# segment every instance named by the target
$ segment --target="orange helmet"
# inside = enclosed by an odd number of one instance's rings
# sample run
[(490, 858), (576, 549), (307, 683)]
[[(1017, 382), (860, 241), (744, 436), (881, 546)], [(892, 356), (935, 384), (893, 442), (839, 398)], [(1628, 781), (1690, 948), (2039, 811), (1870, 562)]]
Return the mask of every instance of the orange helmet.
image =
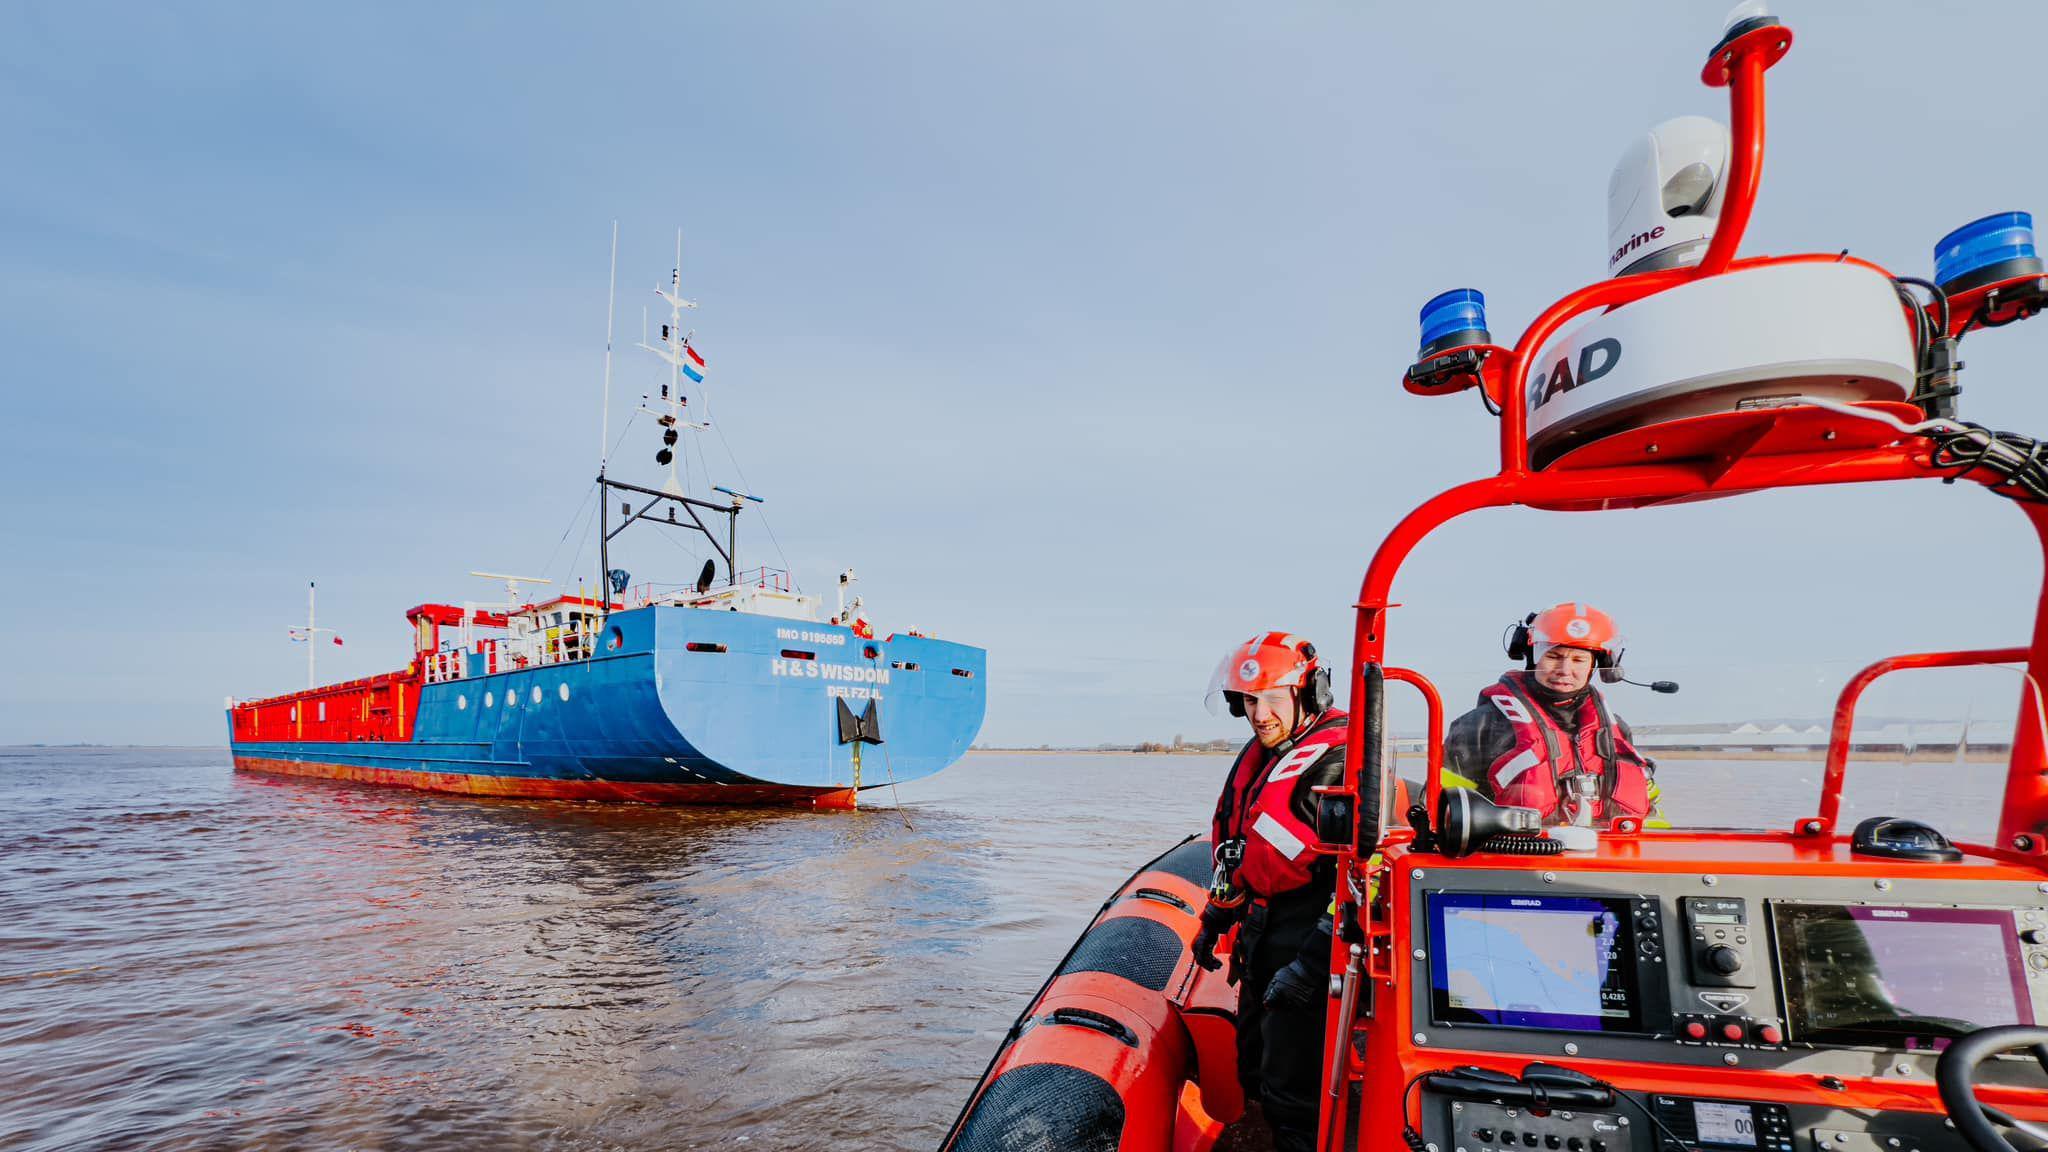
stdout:
[(1244, 697), (1277, 688), (1292, 689), (1301, 705), (1303, 718), (1319, 714), (1331, 706), (1329, 674), (1317, 661), (1314, 644), (1291, 634), (1274, 631), (1260, 634), (1230, 650), (1218, 665), (1210, 681), (1205, 702), (1212, 714), (1244, 715)]
[(1619, 670), (1622, 661), (1624, 642), (1612, 618), (1603, 612), (1583, 603), (1572, 602), (1557, 605), (1538, 613), (1532, 613), (1521, 623), (1512, 627), (1507, 647), (1510, 658), (1521, 659), (1532, 669), (1545, 650), (1551, 647), (1582, 648), (1593, 653), (1596, 668)]

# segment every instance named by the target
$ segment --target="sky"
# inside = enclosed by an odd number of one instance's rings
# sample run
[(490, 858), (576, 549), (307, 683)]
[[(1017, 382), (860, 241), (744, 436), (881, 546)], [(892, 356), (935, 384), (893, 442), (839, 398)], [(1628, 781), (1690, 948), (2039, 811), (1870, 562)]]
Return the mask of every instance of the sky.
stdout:
[[(13, 658), (0, 665), (0, 742), (221, 743), (223, 703), (303, 686), (304, 650), (286, 640), (318, 580), (321, 618), (347, 641), (320, 654), (323, 681), (402, 666), (411, 604), (493, 597), (472, 569), (573, 579), (596, 572), (586, 515), (598, 456), (610, 230), (619, 232), (612, 432), (660, 374), (632, 345), (684, 232), (683, 274), (718, 431), (699, 476), (767, 497), (741, 534), (742, 564), (785, 564), (823, 595), (849, 565), (882, 631), (915, 627), (989, 649), (987, 744), (1070, 744), (1233, 735), (1200, 701), (1218, 657), (1257, 630), (1295, 630), (1344, 659), (1360, 575), (1383, 534), (1431, 493), (1493, 470), (1497, 428), (1472, 397), (1418, 399), (1400, 391), (1422, 301), (1453, 286), (1484, 289), (1496, 335), (1513, 336), (1554, 298), (1604, 275), (1606, 174), (1634, 135), (1681, 113), (1726, 117), (1726, 94), (1698, 82), (1726, 4), (1453, 5), (1128, 3), (131, 5), (29, 0), (0, 7), (0, 370), (9, 447), (0, 456), (0, 579)], [(1824, 714), (1851, 669), (1892, 651), (2020, 643), (2031, 622), (2041, 563), (2016, 510), (1979, 489), (1930, 483), (1765, 494), (1658, 510), (1586, 515), (1497, 510), (1461, 520), (1418, 550), (1397, 584), (1390, 657), (1433, 675), (1457, 708), (1504, 666), (1499, 635), (1512, 617), (1573, 598), (1620, 619), (1636, 674), (1685, 681), (1676, 698), (1618, 688), (1620, 711), (1639, 722)], [(1745, 253), (1848, 250), (1923, 277), (1938, 237), (1990, 211), (2048, 209), (2038, 92), (1963, 65), (2006, 51), (2032, 60), (2048, 37), (2048, 6), (1835, 2), (1776, 5), (1798, 41), (1769, 79), (1770, 151)], [(1962, 415), (2003, 429), (2048, 434), (2042, 323), (1970, 338)], [(1918, 673), (1870, 705), (1893, 715), (2011, 715), (2014, 676)], [(614, 558), (641, 579), (689, 580), (701, 555), (649, 531)], [(654, 480), (643, 423), (615, 474)]]

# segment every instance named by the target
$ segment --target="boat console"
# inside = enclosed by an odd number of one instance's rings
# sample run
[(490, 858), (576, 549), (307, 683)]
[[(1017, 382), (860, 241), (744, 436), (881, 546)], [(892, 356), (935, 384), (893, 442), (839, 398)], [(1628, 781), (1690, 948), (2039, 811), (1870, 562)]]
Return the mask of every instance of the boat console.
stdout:
[[(1568, 860), (1402, 854), (1390, 864), (1398, 992), (1396, 1029), (1434, 1069), (1416, 1077), (1411, 1119), (1438, 1149), (1563, 1149), (1567, 1152), (1657, 1152), (1688, 1148), (1784, 1152), (1935, 1149), (1956, 1145), (1935, 1094), (1937, 1060), (1950, 1042), (1985, 1026), (2048, 1021), (2048, 893), (2035, 874), (1986, 859), (1953, 864), (1863, 858), (1841, 844), (1805, 846), (1789, 835), (1731, 839), (1666, 833), (1634, 840), (1606, 839), (1598, 853)], [(2039, 1097), (2039, 1070), (2029, 1058), (1990, 1061), (1977, 1075), (1992, 1100), (2001, 1085)]]

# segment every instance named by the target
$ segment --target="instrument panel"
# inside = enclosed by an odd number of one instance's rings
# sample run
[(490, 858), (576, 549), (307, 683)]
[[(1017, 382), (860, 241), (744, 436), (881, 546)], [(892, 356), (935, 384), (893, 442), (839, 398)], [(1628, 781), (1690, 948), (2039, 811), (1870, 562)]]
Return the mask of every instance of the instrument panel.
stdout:
[[(1697, 1096), (1633, 1090), (1618, 1076), (1612, 1106), (1529, 1109), (1472, 1076), (1424, 1084), (1424, 1132), (1444, 1152), (1677, 1152), (1696, 1148), (1727, 1152), (1905, 1152), (1955, 1146), (1939, 1112), (1880, 1112), (1830, 1105), (1816, 1086), (1872, 1077), (1932, 1088), (1935, 1061), (1950, 1039), (1993, 1024), (2048, 1024), (2048, 895), (2037, 884), (2006, 880), (1542, 870), (1475, 866), (1409, 869), (1397, 914), (1405, 916), (1413, 970), (1402, 985), (1415, 1049), (1442, 1051), (1445, 1065), (1459, 1067), (1458, 1052), (1544, 1061), (1602, 1060), (1675, 1067), (1643, 1071), (1669, 1089), (1673, 1070), (1696, 1069)], [(1790, 1074), (1784, 1098), (1815, 1097), (1810, 1104), (1737, 1098), (1708, 1069)], [(1979, 1083), (2040, 1087), (2041, 1071), (2030, 1059), (1988, 1061)]]

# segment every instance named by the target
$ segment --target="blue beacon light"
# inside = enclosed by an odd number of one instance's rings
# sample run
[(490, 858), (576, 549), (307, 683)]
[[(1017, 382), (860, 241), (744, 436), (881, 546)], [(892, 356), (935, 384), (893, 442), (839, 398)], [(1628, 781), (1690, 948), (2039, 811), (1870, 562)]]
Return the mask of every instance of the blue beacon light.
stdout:
[(1990, 215), (1960, 227), (1942, 238), (1935, 247), (1935, 278), (1944, 292), (1953, 294), (2014, 278), (2043, 275), (2044, 265), (2035, 248), (2032, 216), (2026, 212), (2008, 212)]
[(1418, 362), (1425, 361), (1442, 352), (1464, 346), (1490, 343), (1483, 292), (1470, 289), (1460, 289), (1443, 293), (1429, 300), (1420, 311), (1421, 338)]

